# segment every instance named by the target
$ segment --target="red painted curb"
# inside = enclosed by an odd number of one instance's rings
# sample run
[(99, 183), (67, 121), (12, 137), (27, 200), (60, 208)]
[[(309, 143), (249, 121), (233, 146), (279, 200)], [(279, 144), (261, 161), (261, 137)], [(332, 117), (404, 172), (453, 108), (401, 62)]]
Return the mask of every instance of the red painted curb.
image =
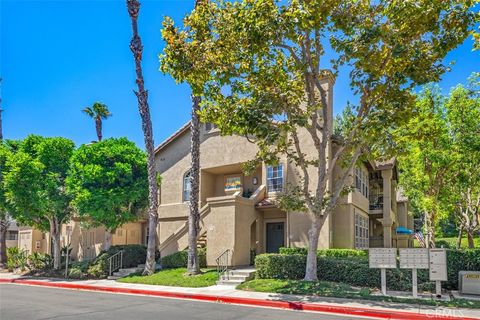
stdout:
[(347, 307), (339, 305), (329, 305), (315, 304), (300, 302), (294, 302), (271, 300), (210, 295), (148, 290), (143, 289), (123, 288), (92, 285), (69, 283), (60, 283), (21, 279), (0, 279), (0, 283), (8, 283), (48, 287), (70, 289), (117, 293), (132, 294), (182, 299), (186, 299), (233, 304), (268, 307), (283, 309), (297, 310), (328, 313), (342, 315), (359, 316), (372, 318), (398, 320), (412, 320), (439, 319), (472, 320), (480, 318), (470, 318), (458, 316), (435, 314), (422, 314), (402, 311)]

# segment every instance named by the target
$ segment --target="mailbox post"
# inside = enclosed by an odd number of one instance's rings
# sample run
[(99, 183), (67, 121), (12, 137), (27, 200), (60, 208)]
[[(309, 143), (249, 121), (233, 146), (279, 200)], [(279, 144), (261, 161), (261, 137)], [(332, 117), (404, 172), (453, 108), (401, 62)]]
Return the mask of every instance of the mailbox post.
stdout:
[(369, 268), (377, 268), (381, 269), (381, 290), (383, 295), (387, 295), (386, 280), (386, 268), (396, 268), (397, 266), (396, 260), (397, 254), (397, 248), (369, 248)]
[(430, 264), (429, 275), (430, 280), (436, 282), (436, 294), (437, 298), (441, 298), (441, 281), (447, 281), (447, 274), (446, 253), (446, 249), (442, 248), (436, 248), (432, 249), (429, 249), (429, 260)]
[(428, 249), (424, 249), (422, 248), (418, 249), (414, 248), (399, 248), (400, 256), (400, 268), (407, 269), (412, 269), (412, 293), (414, 298), (418, 297), (417, 273), (417, 269), (429, 269), (429, 253)]

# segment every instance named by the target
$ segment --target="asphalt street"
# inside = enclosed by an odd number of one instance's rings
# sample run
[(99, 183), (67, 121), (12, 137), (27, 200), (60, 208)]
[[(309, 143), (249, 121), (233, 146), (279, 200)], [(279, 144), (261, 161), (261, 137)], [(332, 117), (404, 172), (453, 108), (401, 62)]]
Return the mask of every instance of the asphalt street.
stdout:
[(360, 319), (358, 318), (306, 312), (253, 307), (204, 302), (133, 295), (128, 295), (36, 287), (8, 284), (0, 284), (0, 320), (83, 319), (81, 320), (92, 319), (110, 320), (127, 319), (131, 320), (154, 319), (194, 320), (199, 319), (225, 320), (234, 319), (267, 319), (271, 320), (294, 319), (338, 320), (343, 319)]

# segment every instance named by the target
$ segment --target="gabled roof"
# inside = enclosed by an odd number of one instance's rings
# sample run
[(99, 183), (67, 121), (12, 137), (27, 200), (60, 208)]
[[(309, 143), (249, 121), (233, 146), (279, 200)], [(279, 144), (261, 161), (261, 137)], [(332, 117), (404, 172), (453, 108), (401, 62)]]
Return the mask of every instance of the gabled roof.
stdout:
[(189, 121), (186, 123), (171, 135), (162, 142), (157, 146), (154, 153), (156, 154), (157, 153), (167, 146), (168, 144), (174, 140), (179, 136), (185, 132), (190, 129), (190, 127), (191, 121)]

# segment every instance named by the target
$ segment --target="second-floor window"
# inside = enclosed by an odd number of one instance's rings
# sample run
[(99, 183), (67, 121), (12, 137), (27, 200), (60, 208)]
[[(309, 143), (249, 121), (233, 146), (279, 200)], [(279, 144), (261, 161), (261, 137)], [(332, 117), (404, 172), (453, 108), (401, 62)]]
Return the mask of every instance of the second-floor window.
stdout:
[(363, 195), (368, 198), (368, 197), (369, 189), (368, 191), (369, 178), (368, 173), (362, 168), (356, 168), (355, 171), (355, 188)]
[(355, 249), (368, 249), (369, 247), (369, 219), (366, 217), (357, 213), (355, 213)]
[(279, 192), (283, 191), (283, 166), (284, 165), (280, 164), (277, 166), (268, 166), (267, 169), (267, 186), (268, 192)]
[(190, 180), (190, 171), (189, 171), (184, 175), (183, 182), (183, 201), (185, 202), (190, 200), (191, 183)]

